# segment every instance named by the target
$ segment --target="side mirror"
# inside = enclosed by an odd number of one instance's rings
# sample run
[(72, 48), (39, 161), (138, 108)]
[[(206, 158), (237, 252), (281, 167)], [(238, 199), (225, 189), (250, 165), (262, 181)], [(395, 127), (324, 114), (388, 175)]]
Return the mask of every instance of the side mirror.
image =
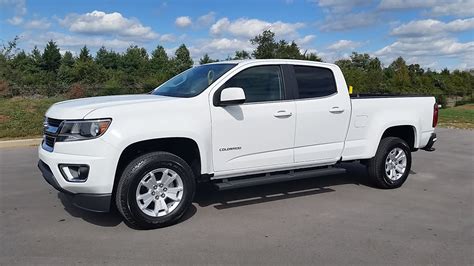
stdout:
[(244, 90), (242, 88), (238, 87), (229, 87), (223, 89), (220, 94), (220, 97), (218, 105), (223, 106), (236, 105), (244, 103), (246, 99)]

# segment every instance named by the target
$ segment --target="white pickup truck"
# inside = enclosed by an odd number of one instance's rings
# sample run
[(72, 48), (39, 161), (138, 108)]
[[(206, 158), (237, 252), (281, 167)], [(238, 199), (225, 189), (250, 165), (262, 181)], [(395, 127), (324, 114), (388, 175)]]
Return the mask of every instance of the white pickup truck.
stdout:
[(351, 97), (341, 70), (336, 65), (303, 60), (261, 60), (230, 61), (196, 66), (174, 77), (146, 95), (107, 96), (65, 101), (52, 105), (47, 112), (44, 124), (44, 139), (39, 148), (39, 167), (46, 181), (56, 189), (69, 195), (74, 205), (92, 211), (107, 212), (114, 204), (129, 224), (141, 228), (154, 228), (177, 222), (192, 203), (197, 182), (211, 182), (221, 190), (331, 174), (343, 173), (344, 169), (337, 166), (339, 162), (357, 161), (367, 166), (369, 176), (376, 186), (387, 189), (400, 187), (406, 180), (411, 168), (411, 152), (421, 149), (431, 151), (436, 138), (434, 130), (437, 123), (438, 107), (433, 97), (373, 96), (356, 95)]

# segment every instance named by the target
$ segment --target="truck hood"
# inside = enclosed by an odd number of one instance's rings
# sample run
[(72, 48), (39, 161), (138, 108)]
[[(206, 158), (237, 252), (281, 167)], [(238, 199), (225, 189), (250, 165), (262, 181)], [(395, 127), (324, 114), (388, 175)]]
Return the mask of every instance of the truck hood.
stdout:
[(60, 102), (51, 106), (46, 113), (46, 116), (57, 119), (83, 119), (88, 114), (95, 110), (103, 108), (121, 106), (130, 105), (150, 102), (175, 100), (179, 98), (176, 98), (147, 94), (142, 95), (130, 95), (108, 96), (85, 98)]

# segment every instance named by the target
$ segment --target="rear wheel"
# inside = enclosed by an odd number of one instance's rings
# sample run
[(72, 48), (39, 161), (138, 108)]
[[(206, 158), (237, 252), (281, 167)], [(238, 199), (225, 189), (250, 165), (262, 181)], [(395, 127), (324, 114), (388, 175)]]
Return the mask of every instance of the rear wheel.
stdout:
[(165, 226), (175, 223), (183, 216), (186, 210), (190, 207), (195, 191), (195, 179), (191, 169), (187, 163), (179, 157), (170, 153), (164, 152), (155, 152), (143, 155), (132, 161), (125, 169), (117, 186), (116, 203), (118, 209), (128, 223), (139, 228), (147, 229)]
[(374, 184), (378, 187), (386, 189), (391, 189), (400, 187), (406, 180), (409, 174), (411, 167), (411, 152), (407, 143), (402, 139), (395, 137), (388, 137), (383, 139), (382, 139), (377, 150), (375, 157), (369, 160), (367, 165), (369, 177)]

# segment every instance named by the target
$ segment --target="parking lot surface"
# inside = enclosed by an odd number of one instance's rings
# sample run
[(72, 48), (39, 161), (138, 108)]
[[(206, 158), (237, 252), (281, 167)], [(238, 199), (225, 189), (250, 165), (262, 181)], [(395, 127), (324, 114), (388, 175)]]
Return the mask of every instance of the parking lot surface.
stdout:
[(80, 210), (68, 204), (63, 197), (45, 182), (36, 167), (37, 159), (36, 148), (16, 148), (0, 149), (0, 265), (21, 264), (257, 264), (401, 264), (474, 265), (474, 131), (438, 129), (437, 151), (431, 153), (422, 151), (414, 153), (412, 172), (402, 189), (382, 190), (369, 186), (364, 168), (356, 164), (347, 164), (348, 173), (344, 175), (323, 177), (235, 190), (218, 192), (203, 188), (199, 190), (193, 206), (180, 223), (170, 227), (155, 230), (141, 231), (129, 228), (117, 214), (96, 214)]

